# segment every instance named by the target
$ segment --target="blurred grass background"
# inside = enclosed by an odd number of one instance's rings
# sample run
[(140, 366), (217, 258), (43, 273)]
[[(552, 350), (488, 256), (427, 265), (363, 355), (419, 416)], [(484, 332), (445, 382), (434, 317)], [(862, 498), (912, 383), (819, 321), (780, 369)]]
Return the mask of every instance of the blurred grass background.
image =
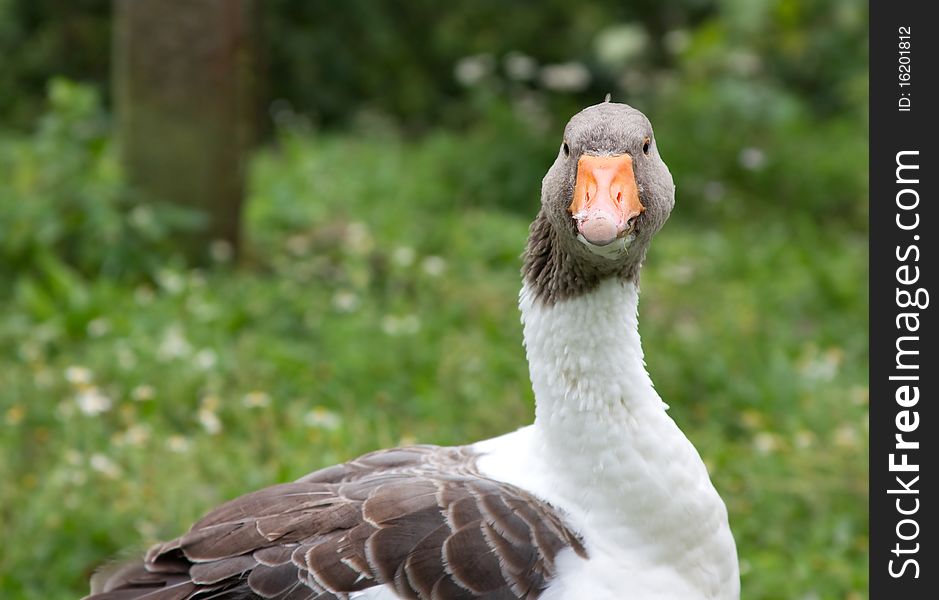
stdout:
[(609, 93), (649, 114), (678, 188), (676, 210), (654, 244), (643, 274), (642, 333), (651, 374), (674, 417), (701, 452), (729, 509), (741, 561), (743, 598), (867, 598), (867, 5), (846, 0), (686, 0), (671, 2), (429, 2), (266, 3), (262, 16), (265, 78), (261, 139), (251, 155), (239, 253), (224, 240), (205, 240), (211, 261), (194, 265), (181, 254), (175, 235), (199, 226), (199, 215), (175, 205), (144, 202), (128, 182), (116, 148), (109, 61), (112, 20), (106, 1), (0, 0), (0, 482), (0, 597), (14, 599), (79, 597), (93, 568), (122, 550), (177, 535), (204, 511), (232, 496), (385, 446), (403, 443), (461, 444), (514, 429), (533, 417), (516, 305), (519, 259), (543, 174), (556, 152), (562, 125), (571, 114)]

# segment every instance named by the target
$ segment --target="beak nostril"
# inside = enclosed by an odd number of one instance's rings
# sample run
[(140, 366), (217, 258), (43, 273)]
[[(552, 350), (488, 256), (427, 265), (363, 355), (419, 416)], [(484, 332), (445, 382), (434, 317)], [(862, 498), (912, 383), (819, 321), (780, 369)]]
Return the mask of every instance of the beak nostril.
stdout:
[(590, 229), (587, 239), (592, 239), (593, 233), (598, 235), (601, 222), (612, 226), (616, 231), (617, 236), (622, 234), (625, 228), (635, 228), (637, 222), (631, 218), (641, 213), (643, 207), (638, 196), (638, 187), (632, 167), (632, 158), (628, 155), (604, 157), (585, 155), (578, 160), (578, 168), (571, 201), (567, 209), (580, 230)]

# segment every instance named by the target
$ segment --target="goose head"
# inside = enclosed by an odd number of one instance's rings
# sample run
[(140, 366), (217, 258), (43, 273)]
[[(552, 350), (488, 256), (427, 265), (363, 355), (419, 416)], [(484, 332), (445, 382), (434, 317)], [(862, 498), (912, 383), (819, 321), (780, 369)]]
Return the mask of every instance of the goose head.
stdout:
[(671, 174), (658, 152), (651, 124), (643, 113), (625, 104), (605, 102), (587, 108), (574, 116), (566, 126), (557, 157), (542, 181), (541, 209), (531, 229), (523, 272), (527, 281), (543, 299), (551, 302), (584, 293), (608, 277), (636, 278), (652, 238), (665, 223), (674, 205), (674, 184)]

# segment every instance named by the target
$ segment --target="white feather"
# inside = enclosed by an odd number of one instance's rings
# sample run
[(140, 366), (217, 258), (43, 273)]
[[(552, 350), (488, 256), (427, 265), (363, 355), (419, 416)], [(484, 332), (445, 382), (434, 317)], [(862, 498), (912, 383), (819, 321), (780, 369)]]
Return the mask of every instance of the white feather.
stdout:
[(540, 302), (526, 285), (520, 295), (525, 344), (536, 402), (536, 423), (513, 433), (475, 444), (474, 449), (484, 454), (479, 465), (485, 475), (522, 487), (566, 512), (571, 526), (583, 536), (590, 560), (581, 559), (569, 550), (559, 558), (558, 575), (542, 598), (548, 600), (705, 598), (739, 599), (739, 576), (735, 545), (725, 509), (695, 448), (666, 413), (645, 368), (637, 324), (638, 290), (634, 284), (610, 279), (586, 295), (547, 306)]
[(369, 588), (360, 592), (352, 592), (349, 597), (352, 600), (399, 600), (400, 597), (395, 593), (394, 588), (389, 584)]

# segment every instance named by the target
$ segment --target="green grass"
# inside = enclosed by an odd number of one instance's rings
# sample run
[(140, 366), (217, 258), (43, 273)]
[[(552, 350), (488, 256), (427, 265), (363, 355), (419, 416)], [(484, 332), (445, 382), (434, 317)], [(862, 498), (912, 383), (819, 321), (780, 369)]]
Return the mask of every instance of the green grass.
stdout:
[[(93, 568), (122, 550), (177, 535), (209, 507), (253, 488), (286, 480), (379, 447), (414, 442), (458, 445), (528, 424), (533, 412), (516, 306), (519, 260), (529, 218), (536, 211), (538, 179), (532, 179), (529, 214), (498, 209), (495, 201), (456, 189), (438, 157), (460, 155), (460, 139), (442, 136), (415, 143), (287, 137), (255, 161), (247, 220), (250, 254), (237, 270), (223, 261), (205, 272), (166, 267), (153, 285), (127, 286), (108, 279), (87, 280), (53, 263), (41, 275), (16, 281), (0, 307), (0, 531), (0, 596), (9, 599), (80, 597)], [(824, 223), (731, 193), (710, 208), (680, 195), (674, 216), (653, 244), (642, 279), (641, 328), (651, 375), (677, 422), (700, 450), (729, 509), (741, 561), (743, 598), (866, 598), (867, 572), (867, 281), (865, 233), (829, 217)]]

